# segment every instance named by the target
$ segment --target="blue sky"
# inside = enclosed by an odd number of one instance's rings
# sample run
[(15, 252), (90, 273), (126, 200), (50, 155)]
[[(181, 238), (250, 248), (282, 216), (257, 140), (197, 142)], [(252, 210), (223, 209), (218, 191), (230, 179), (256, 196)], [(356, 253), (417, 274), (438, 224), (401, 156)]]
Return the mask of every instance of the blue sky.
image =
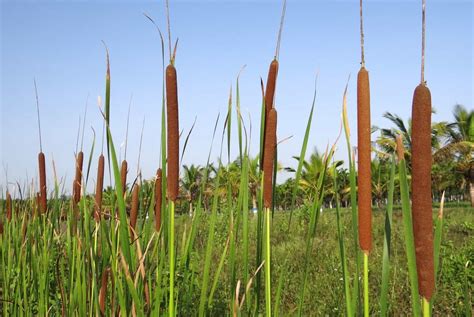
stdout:
[[(90, 186), (94, 183), (96, 158), (100, 149), (101, 122), (96, 102), (98, 95), (105, 95), (105, 55), (101, 40), (105, 41), (110, 49), (112, 78), (111, 117), (112, 132), (117, 146), (124, 142), (127, 109), (131, 93), (133, 98), (130, 120), (128, 154), (130, 173), (135, 175), (141, 124), (146, 117), (141, 164), (145, 178), (151, 177), (158, 166), (162, 76), (160, 42), (155, 29), (142, 13), (146, 12), (155, 18), (162, 30), (166, 31), (164, 1), (5, 1), (1, 3), (1, 124), (0, 147), (2, 167), (0, 186), (5, 187), (6, 180), (3, 166), (7, 168), (9, 181), (24, 181), (37, 175), (38, 138), (33, 78), (37, 79), (41, 111), (43, 150), (47, 157), (50, 188), (52, 184), (52, 160), (54, 156), (58, 177), (65, 177), (65, 187), (69, 191), (74, 165), (74, 154), (79, 116), (83, 116), (87, 95), (89, 99), (84, 148), (87, 157), (92, 143), (92, 127), (98, 132)], [(241, 104), (245, 117), (251, 116), (253, 129), (252, 152), (256, 154), (261, 96), (259, 78), (265, 78), (274, 53), (282, 1), (195, 1), (171, 1), (172, 36), (179, 39), (176, 65), (178, 72), (180, 111), (180, 127), (188, 131), (197, 115), (197, 123), (184, 157), (184, 163), (204, 164), (207, 157), (214, 121), (219, 111), (224, 117), (230, 86), (235, 90), (236, 77), (243, 64), (247, 65), (240, 79)], [(356, 77), (360, 60), (358, 1), (314, 1), (288, 0), (286, 17), (280, 53), (280, 67), (276, 100), (279, 118), (278, 139), (294, 136), (279, 147), (279, 158), (285, 166), (296, 164), (291, 157), (299, 152), (312, 99), (315, 76), (319, 71), (317, 99), (309, 150), (317, 147), (322, 150), (336, 138), (339, 129), (342, 94), (347, 78), (351, 74), (348, 103), (353, 143), (356, 139)], [(407, 119), (410, 115), (413, 90), (420, 80), (421, 1), (366, 1), (364, 9), (366, 64), (371, 78), (372, 124), (386, 127), (390, 123), (381, 116), (386, 110), (396, 113)], [(473, 3), (469, 1), (443, 1), (427, 0), (426, 79), (432, 93), (433, 104), (437, 111), (433, 121), (451, 120), (453, 106), (458, 102), (472, 109), (473, 93)], [(337, 158), (346, 158), (345, 145), (340, 143)], [(217, 158), (219, 145), (216, 141), (212, 158)], [(238, 147), (234, 140), (232, 155), (237, 155)]]

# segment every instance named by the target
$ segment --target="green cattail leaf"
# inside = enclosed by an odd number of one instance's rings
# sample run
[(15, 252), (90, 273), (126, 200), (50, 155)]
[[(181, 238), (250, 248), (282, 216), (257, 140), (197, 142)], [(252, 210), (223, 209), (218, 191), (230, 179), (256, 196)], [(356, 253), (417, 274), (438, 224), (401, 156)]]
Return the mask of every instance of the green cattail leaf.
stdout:
[(385, 219), (384, 242), (383, 249), (382, 272), (381, 292), (380, 299), (380, 307), (382, 316), (388, 316), (388, 300), (389, 278), (391, 254), (391, 241), (392, 223), (393, 203), (394, 193), (395, 171), (396, 167), (394, 154), (391, 163), (390, 173), (390, 177), (388, 185), (388, 201), (386, 209)]
[(301, 176), (304, 160), (305, 162), (305, 156), (310, 133), (315, 104), (317, 92), (317, 81), (318, 77), (316, 77), (315, 84), (313, 99), (309, 117), (307, 123), (304, 137), (300, 153), (299, 158), (298, 166), (295, 175), (295, 186), (292, 191), (291, 205), (288, 229), (291, 225), (292, 214), (296, 204), (296, 199), (298, 190), (298, 186)]

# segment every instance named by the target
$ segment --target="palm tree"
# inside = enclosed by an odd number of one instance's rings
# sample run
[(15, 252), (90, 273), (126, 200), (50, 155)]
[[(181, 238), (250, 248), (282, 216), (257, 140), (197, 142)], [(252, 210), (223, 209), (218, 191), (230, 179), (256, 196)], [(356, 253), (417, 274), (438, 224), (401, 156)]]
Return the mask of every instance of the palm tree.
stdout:
[(467, 188), (467, 184), (469, 184), (469, 188), (471, 204), (474, 208), (474, 110), (468, 111), (464, 106), (458, 104), (453, 108), (454, 122), (447, 125), (446, 138), (445, 145), (438, 150), (434, 155), (435, 162), (446, 164), (450, 162), (454, 164), (454, 170), (464, 178), (463, 188)]
[(189, 214), (192, 215), (193, 209), (192, 202), (196, 200), (198, 196), (202, 179), (202, 175), (203, 167), (192, 164), (191, 166), (185, 165), (183, 166), (184, 172), (183, 176), (181, 180), (181, 189), (189, 204)]
[(372, 191), (373, 199), (376, 205), (380, 208), (385, 201), (385, 197), (387, 197), (390, 171), (390, 166), (387, 160), (383, 160), (376, 158), (371, 162), (372, 178)]
[[(463, 177), (462, 188), (467, 188), (469, 183), (471, 204), (474, 206), (474, 162), (473, 158), (474, 150), (474, 110), (469, 111), (464, 107), (460, 105), (456, 105), (453, 112), (454, 118), (454, 122), (450, 123), (444, 122), (432, 122), (432, 129), (433, 167), (433, 189), (437, 191), (441, 191), (453, 186), (459, 186), (459, 180), (448, 172), (453, 169), (459, 175)], [(406, 149), (405, 153), (408, 164), (410, 163), (411, 151), (411, 120), (406, 124), (398, 115), (387, 112), (383, 116), (389, 120), (396, 126), (388, 129), (378, 129), (382, 132), (376, 142), (378, 146), (377, 155), (381, 158), (388, 158), (395, 150), (395, 139), (397, 135), (401, 135)], [(448, 169), (447, 173), (441, 173), (441, 169)], [(449, 162), (455, 162), (454, 165)]]
[[(308, 159), (303, 161), (303, 167), (300, 180), (298, 186), (300, 186), (302, 194), (307, 200), (312, 201), (315, 194), (317, 190), (317, 182), (319, 177), (325, 170), (325, 155), (322, 154), (315, 148), (313, 152)], [(332, 175), (329, 175), (326, 179), (322, 190), (330, 195), (334, 193), (333, 188), (333, 183), (331, 180)], [(337, 168), (339, 166), (343, 163), (340, 161), (335, 161), (328, 165), (327, 170), (329, 174), (335, 164)], [(295, 170), (291, 168), (287, 168), (286, 170), (291, 172), (295, 172)], [(293, 158), (299, 161), (300, 158), (295, 156)], [(331, 203), (331, 199), (327, 202)]]
[[(394, 124), (394, 127), (390, 128), (385, 128), (379, 129), (381, 133), (376, 142), (380, 149), (376, 151), (377, 155), (382, 158), (389, 159), (396, 149), (396, 139), (397, 135), (401, 135), (403, 140), (407, 162), (410, 162), (411, 154), (411, 125), (412, 127), (411, 117), (406, 124), (399, 115), (388, 112), (385, 112), (383, 116)], [(434, 152), (440, 149), (441, 145), (441, 140), (448, 130), (448, 123), (443, 121), (444, 122), (432, 122), (432, 148)], [(435, 113), (434, 109), (432, 113)]]

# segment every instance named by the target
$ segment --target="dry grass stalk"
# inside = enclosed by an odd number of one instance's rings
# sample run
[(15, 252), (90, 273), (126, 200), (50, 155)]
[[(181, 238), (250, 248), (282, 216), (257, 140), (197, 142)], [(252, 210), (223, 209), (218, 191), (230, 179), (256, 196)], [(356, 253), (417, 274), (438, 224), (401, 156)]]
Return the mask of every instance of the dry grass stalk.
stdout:
[(136, 183), (133, 188), (132, 194), (132, 198), (130, 216), (131, 237), (133, 238), (135, 235), (135, 231), (137, 220), (138, 214), (139, 200), (140, 184)]
[(161, 220), (162, 198), (162, 170), (160, 167), (157, 171), (156, 179), (155, 184), (155, 228), (157, 232), (159, 232), (161, 228)]
[(400, 161), (404, 160), (405, 151), (403, 143), (403, 140), (401, 135), (397, 135), (396, 140), (396, 149), (398, 161)]

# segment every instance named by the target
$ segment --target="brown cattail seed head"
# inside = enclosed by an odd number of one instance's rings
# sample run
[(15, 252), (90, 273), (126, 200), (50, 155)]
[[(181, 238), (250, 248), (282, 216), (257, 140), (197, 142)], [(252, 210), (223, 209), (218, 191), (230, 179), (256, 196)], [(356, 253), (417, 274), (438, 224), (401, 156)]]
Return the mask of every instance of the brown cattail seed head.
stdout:
[(370, 97), (369, 74), (363, 66), (358, 73), (357, 84), (357, 98), (358, 138), (358, 212), (359, 234), (359, 240), (360, 248), (366, 253), (370, 252), (372, 241), (372, 217), (371, 174), (371, 134), (370, 111)]
[(168, 165), (167, 188), (168, 199), (175, 201), (178, 195), (179, 185), (178, 181), (179, 175), (179, 129), (178, 106), (177, 75), (175, 67), (171, 64), (166, 67), (166, 89), (167, 111), (167, 128), (168, 158)]
[[(140, 185), (136, 184), (135, 185), (132, 192), (132, 202), (130, 214), (130, 225), (133, 230), (135, 230), (138, 215), (139, 199)], [(133, 238), (133, 231), (131, 235)]]
[(99, 305), (100, 311), (102, 316), (105, 316), (106, 300), (107, 295), (107, 291), (108, 277), (110, 273), (110, 270), (111, 269), (107, 268), (103, 270), (101, 277), (101, 287), (99, 293)]
[(157, 173), (155, 185), (155, 228), (157, 232), (159, 232), (161, 228), (161, 221), (162, 199), (162, 170), (160, 167), (157, 171)]
[(126, 160), (124, 160), (122, 161), (121, 170), (121, 180), (122, 190), (122, 194), (125, 194), (126, 190), (126, 184), (128, 168), (128, 164)]
[(271, 63), (269, 69), (266, 87), (265, 96), (265, 110), (267, 116), (269, 112), (273, 107), (276, 86), (276, 82), (277, 78), (279, 65), (278, 61), (275, 58)]
[(413, 100), (412, 111), (412, 212), (418, 279), (419, 292), (421, 296), (429, 300), (434, 292), (434, 285), (433, 230), (431, 187), (431, 168), (432, 164), (431, 129), (431, 95), (429, 90), (425, 85), (421, 84), (415, 88)]
[(6, 195), (6, 217), (8, 221), (11, 221), (12, 213), (12, 199), (10, 194), (7, 190)]
[(82, 174), (83, 163), (84, 155), (82, 151), (80, 151), (77, 156), (76, 158), (75, 179), (73, 185), (73, 200), (75, 204), (79, 203), (81, 195)]
[[(264, 131), (263, 144), (265, 144), (266, 133), (266, 129), (268, 118), (269, 111), (273, 108), (274, 100), (276, 85), (276, 81), (278, 73), (279, 63), (275, 58), (271, 63), (269, 69), (264, 97), (265, 101), (265, 118)], [(265, 155), (265, 147), (263, 147), (261, 155), (262, 155), (261, 163), (262, 163), (261, 169), (263, 170), (263, 163)]]
[(40, 187), (39, 198), (40, 203), (39, 201), (40, 210), (42, 213), (46, 212), (47, 208), (47, 199), (46, 178), (45, 157), (44, 152), (40, 152), (38, 156), (39, 170)]
[(102, 206), (102, 195), (103, 191), (104, 175), (104, 171), (105, 161), (104, 156), (102, 153), (99, 157), (98, 166), (97, 181), (96, 185), (95, 206), (95, 212), (94, 217), (96, 221), (100, 221), (100, 217)]
[(405, 148), (404, 150), (403, 140), (401, 135), (397, 135), (396, 138), (396, 147), (397, 157), (399, 162), (403, 160), (404, 160)]
[(272, 184), (273, 176), (273, 171), (275, 155), (276, 143), (277, 114), (276, 109), (272, 108), (269, 112), (268, 117), (266, 132), (265, 145), (265, 155), (263, 164), (264, 178), (263, 192), (264, 206), (266, 208), (271, 208), (272, 204), (272, 192), (273, 188)]

